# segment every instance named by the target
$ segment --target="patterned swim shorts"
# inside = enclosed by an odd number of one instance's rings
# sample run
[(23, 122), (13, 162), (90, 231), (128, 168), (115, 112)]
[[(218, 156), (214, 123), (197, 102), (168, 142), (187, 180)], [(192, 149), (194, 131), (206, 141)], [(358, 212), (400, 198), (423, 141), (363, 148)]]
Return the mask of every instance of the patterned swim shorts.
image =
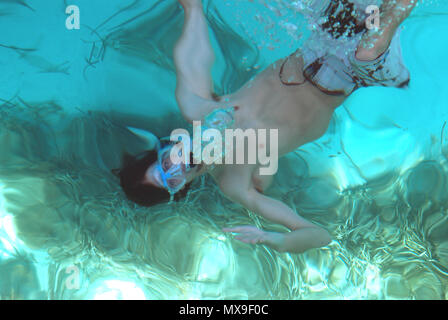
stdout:
[(312, 83), (325, 93), (335, 95), (349, 95), (357, 89), (362, 87), (375, 86), (397, 87), (400, 88), (406, 87), (410, 80), (410, 74), (403, 61), (400, 43), (400, 30), (398, 30), (393, 39), (390, 46), (383, 54), (373, 61), (361, 61), (355, 58), (356, 50), (353, 50), (345, 56), (339, 56), (332, 54), (322, 54), (314, 50), (302, 50), (304, 62), (304, 68), (303, 73), (306, 79)]
[[(355, 58), (357, 47), (363, 35), (367, 30), (364, 23), (366, 17), (363, 2), (358, 0), (342, 0), (328, 1), (306, 0), (310, 9), (314, 16), (310, 14), (309, 20), (315, 27), (311, 35), (300, 51), (303, 57), (304, 65), (303, 74), (305, 78), (325, 93), (333, 95), (349, 95), (358, 88), (372, 86), (404, 87), (410, 82), (410, 74), (403, 61), (400, 43), (400, 28), (395, 34), (388, 49), (383, 54), (373, 61), (361, 61)], [(323, 19), (324, 23), (319, 22)]]

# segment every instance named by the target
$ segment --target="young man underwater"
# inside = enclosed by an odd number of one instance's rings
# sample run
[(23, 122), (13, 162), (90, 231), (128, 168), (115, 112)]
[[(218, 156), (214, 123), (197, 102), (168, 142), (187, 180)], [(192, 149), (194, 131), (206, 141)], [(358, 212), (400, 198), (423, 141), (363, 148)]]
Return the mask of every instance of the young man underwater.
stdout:
[[(219, 98), (213, 92), (211, 69), (214, 62), (214, 53), (211, 45), (201, 0), (178, 0), (184, 9), (185, 17), (182, 34), (174, 49), (174, 57), (177, 74), (176, 98), (183, 117), (190, 122), (203, 120), (220, 122), (226, 129), (255, 129), (278, 130), (278, 157), (282, 156), (322, 136), (326, 131), (335, 109), (339, 106), (358, 88), (370, 86), (406, 87), (410, 80), (409, 72), (403, 64), (399, 40), (399, 26), (410, 14), (417, 0), (384, 0), (380, 10), (380, 23), (377, 30), (365, 27), (365, 8), (358, 8), (348, 0), (317, 0), (311, 3), (311, 9), (319, 7), (328, 19), (320, 25), (321, 31), (326, 31), (336, 46), (340, 38), (350, 38), (343, 53), (332, 53), (324, 51), (324, 46), (306, 45), (288, 57), (275, 62), (236, 92)], [(266, 245), (280, 252), (301, 253), (309, 249), (328, 245), (332, 239), (327, 231), (304, 219), (285, 204), (264, 194), (272, 181), (273, 175), (260, 175), (261, 163), (249, 164), (224, 164), (208, 165), (204, 163), (174, 164), (169, 154), (176, 145), (169, 143), (126, 162), (119, 174), (122, 188), (129, 199), (141, 205), (149, 206), (169, 200), (171, 194), (176, 200), (185, 195), (191, 182), (198, 176), (208, 173), (212, 176), (226, 197), (268, 220), (286, 227), (291, 231), (284, 233), (272, 232), (261, 230), (254, 226), (241, 226), (223, 229), (223, 231), (236, 233), (235, 238), (246, 243)], [(268, 147), (258, 144), (259, 148)]]

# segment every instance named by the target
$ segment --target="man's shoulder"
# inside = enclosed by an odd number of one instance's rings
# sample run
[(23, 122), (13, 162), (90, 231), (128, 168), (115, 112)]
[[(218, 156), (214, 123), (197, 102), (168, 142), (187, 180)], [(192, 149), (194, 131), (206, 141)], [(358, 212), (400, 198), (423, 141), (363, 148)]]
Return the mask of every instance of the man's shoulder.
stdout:
[[(240, 170), (235, 170), (235, 165), (222, 165), (213, 171), (212, 175), (217, 183), (222, 193), (234, 201), (241, 202), (243, 196), (244, 197), (246, 192), (251, 184), (251, 180), (250, 182), (251, 175), (244, 174), (240, 171), (245, 169), (237, 168)], [(250, 170), (248, 167), (247, 169), (249, 172)]]

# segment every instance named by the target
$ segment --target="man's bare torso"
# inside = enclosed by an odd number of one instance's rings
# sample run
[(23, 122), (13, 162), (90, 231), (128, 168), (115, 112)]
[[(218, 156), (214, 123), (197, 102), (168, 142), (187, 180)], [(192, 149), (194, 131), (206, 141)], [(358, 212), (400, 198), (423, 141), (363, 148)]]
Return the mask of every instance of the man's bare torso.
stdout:
[[(302, 58), (292, 55), (289, 60), (281, 59), (267, 68), (235, 93), (221, 98), (228, 104), (239, 107), (235, 115), (235, 128), (248, 129), (278, 129), (278, 153), (280, 157), (296, 149), (302, 145), (317, 139), (326, 132), (334, 110), (345, 100), (345, 96), (331, 96), (322, 92), (308, 81), (304, 81), (302, 72), (303, 64)], [(222, 188), (231, 187), (246, 177), (247, 171), (251, 171), (253, 186), (260, 191), (265, 190), (272, 180), (272, 176), (260, 176), (257, 169), (258, 165), (220, 165), (211, 173), (215, 178)], [(305, 82), (300, 85), (285, 85), (281, 80), (280, 75), (281, 67), (286, 60), (282, 74), (282, 80), (297, 83)]]

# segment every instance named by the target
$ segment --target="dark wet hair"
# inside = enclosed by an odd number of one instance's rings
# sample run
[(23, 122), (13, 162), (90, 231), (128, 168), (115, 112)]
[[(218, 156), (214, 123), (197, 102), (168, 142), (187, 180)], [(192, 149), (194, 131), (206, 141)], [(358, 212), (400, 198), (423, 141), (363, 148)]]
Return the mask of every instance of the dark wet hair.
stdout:
[[(158, 156), (157, 151), (151, 150), (142, 153), (134, 157), (128, 154), (123, 155), (123, 168), (114, 172), (120, 179), (120, 184), (127, 198), (139, 205), (147, 207), (170, 201), (170, 195), (167, 190), (144, 182), (145, 175), (149, 167), (158, 160)], [(177, 201), (185, 197), (191, 184), (188, 184), (181, 190), (174, 195), (174, 200)]]

